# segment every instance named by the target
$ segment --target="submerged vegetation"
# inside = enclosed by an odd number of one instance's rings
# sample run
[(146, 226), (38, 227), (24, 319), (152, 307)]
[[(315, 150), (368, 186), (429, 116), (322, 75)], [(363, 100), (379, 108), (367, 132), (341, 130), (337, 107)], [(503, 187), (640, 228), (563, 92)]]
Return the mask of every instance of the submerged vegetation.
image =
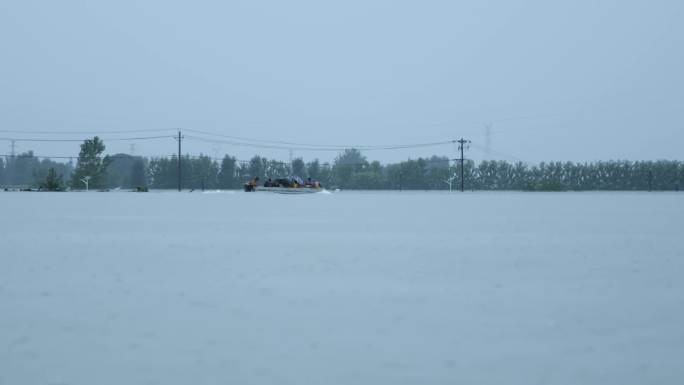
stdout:
[[(347, 189), (437, 190), (461, 187), (461, 164), (451, 162), (445, 156), (411, 159), (398, 163), (382, 164), (377, 161), (369, 161), (358, 149), (347, 149), (338, 155), (332, 163), (321, 163), (318, 159), (306, 162), (299, 157), (290, 163), (269, 159), (256, 155), (248, 161), (240, 161), (232, 156), (216, 159), (203, 155), (196, 156), (184, 155), (180, 162), (183, 189), (238, 189), (247, 180), (253, 177), (272, 178), (293, 175), (320, 181), (323, 186)], [(464, 187), (469, 190), (572, 191), (597, 190), (644, 190), (678, 191), (684, 187), (684, 161), (630, 161), (624, 160), (586, 163), (554, 162), (531, 165), (522, 162), (512, 163), (496, 160), (478, 162), (466, 160), (463, 167)], [(65, 163), (36, 157), (31, 151), (12, 157), (0, 158), (0, 186), (32, 187), (49, 190), (84, 189), (83, 178), (88, 177), (91, 189), (123, 188), (136, 190), (177, 188), (178, 157), (150, 158), (121, 154), (102, 156), (105, 149), (104, 143), (96, 137), (83, 142), (76, 166), (72, 161)]]

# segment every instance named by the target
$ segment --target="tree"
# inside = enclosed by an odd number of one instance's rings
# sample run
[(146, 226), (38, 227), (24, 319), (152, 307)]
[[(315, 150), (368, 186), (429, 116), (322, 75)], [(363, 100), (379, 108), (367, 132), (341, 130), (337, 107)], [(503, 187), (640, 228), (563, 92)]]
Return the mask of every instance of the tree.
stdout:
[(92, 139), (87, 139), (80, 145), (80, 149), (77, 167), (73, 175), (71, 184), (73, 188), (82, 188), (82, 184), (81, 180), (88, 175), (90, 179), (89, 184), (91, 188), (101, 188), (105, 187), (106, 180), (107, 168), (111, 161), (110, 156), (100, 157), (106, 147), (100, 138), (96, 136)]
[(38, 158), (34, 156), (33, 150), (9, 158), (6, 168), (6, 183), (10, 185), (19, 186), (25, 186), (27, 187), (36, 184), (36, 172), (40, 167), (40, 162)]
[(109, 157), (111, 161), (107, 168), (106, 187), (110, 187), (114, 188), (119, 187), (124, 188), (141, 187), (143, 186), (133, 182), (131, 178), (131, 172), (136, 161), (143, 161), (143, 170), (144, 168), (144, 161), (142, 157), (130, 155), (130, 154), (119, 153)]
[(268, 160), (257, 155), (251, 158), (247, 167), (247, 173), (250, 178), (259, 177), (263, 178), (266, 173), (267, 168), (268, 164)]
[(170, 158), (155, 158), (151, 159), (148, 165), (148, 171), (150, 186), (157, 189), (167, 189), (177, 187), (177, 157), (174, 156)]
[(131, 166), (130, 175), (129, 181), (130, 180), (131, 187), (138, 188), (147, 188), (147, 180), (146, 176), (145, 163), (142, 158), (137, 158)]
[(237, 162), (236, 158), (228, 155), (225, 155), (222, 161), (220, 171), (218, 175), (218, 187), (224, 189), (230, 189), (235, 188), (239, 186), (239, 180), (237, 179), (238, 173), (237, 166)]
[(386, 179), (383, 174), (383, 168), (379, 161), (373, 161), (363, 170), (352, 174), (348, 187), (362, 189), (383, 189), (386, 185)]
[(40, 184), (40, 189), (50, 191), (61, 191), (64, 189), (63, 182), (63, 177), (61, 174), (58, 176), (54, 168), (49, 168), (45, 181)]
[(318, 159), (314, 159), (316, 160), (309, 162), (306, 164), (306, 168), (308, 175), (308, 177), (314, 180), (320, 180), (321, 176), (321, 167), (320, 163)]
[(275, 160), (268, 161), (266, 170), (265, 177), (270, 178), (280, 178), (289, 176), (291, 174), (291, 170), (289, 164)]
[(351, 149), (345, 149), (343, 153), (339, 154), (335, 159), (333, 167), (334, 183), (341, 187), (350, 187), (352, 182), (351, 177), (356, 173), (362, 171), (367, 164), (367, 160), (361, 153), (359, 150), (353, 148)]
[(321, 165), (319, 176), (317, 179), (323, 186), (330, 186), (332, 182), (332, 174), (333, 176), (332, 168), (329, 163), (325, 163)]
[(194, 188), (199, 188), (203, 189), (208, 188), (212, 189), (217, 187), (217, 179), (219, 171), (219, 165), (208, 156), (201, 154), (197, 157), (188, 157), (184, 159), (189, 169), (186, 173), (187, 178), (187, 187)]
[(306, 174), (306, 169), (305, 164), (302, 158), (297, 158), (292, 161), (292, 175), (295, 176), (304, 177)]

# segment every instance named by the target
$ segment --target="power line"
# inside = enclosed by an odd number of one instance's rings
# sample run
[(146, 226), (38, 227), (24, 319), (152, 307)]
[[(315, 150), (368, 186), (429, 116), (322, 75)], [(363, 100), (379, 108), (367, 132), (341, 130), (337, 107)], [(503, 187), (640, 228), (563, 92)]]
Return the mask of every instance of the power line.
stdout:
[[(451, 143), (451, 141), (442, 141), (406, 144), (360, 145), (338, 144), (339, 145), (303, 143), (275, 140), (266, 140), (219, 134), (207, 131), (192, 129), (185, 130), (214, 138), (210, 138), (199, 136), (187, 136), (187, 138), (210, 143), (218, 143), (244, 147), (276, 149), (307, 151), (341, 151), (351, 148), (367, 151), (394, 150), (439, 146)], [(23, 142), (82, 142), (84, 139), (66, 138), (46, 138), (34, 137), (28, 138), (0, 137), (0, 140)], [(47, 134), (59, 135), (64, 134), (88, 134), (95, 133), (95, 131), (34, 131), (0, 130), (0, 133)], [(116, 138), (100, 138), (104, 141), (118, 141), (151, 140), (172, 137), (165, 135), (147, 136)], [(172, 129), (148, 129), (142, 130), (99, 131), (98, 134), (114, 134), (140, 132), (168, 131)], [(222, 140), (216, 138), (225, 138), (230, 140)]]
[(426, 147), (432, 147), (450, 144), (453, 141), (446, 141), (422, 143), (394, 145), (374, 146), (347, 146), (341, 145), (325, 147), (307, 147), (313, 145), (294, 144), (290, 145), (268, 144), (264, 144), (241, 142), (207, 138), (187, 135), (186, 138), (211, 143), (218, 143), (246, 147), (289, 150), (308, 151), (332, 151), (337, 152), (352, 148), (364, 151), (395, 150), (400, 149), (408, 149)]
[[(83, 142), (85, 139), (68, 139), (46, 138), (16, 138), (0, 137), (0, 140), (12, 141), (17, 142)], [(143, 140), (151, 140), (165, 138), (173, 138), (173, 136), (165, 135), (163, 136), (134, 137), (122, 138), (99, 138), (103, 141), (120, 141)]]
[(177, 129), (169, 128), (161, 128), (159, 129), (142, 129), (120, 130), (95, 130), (73, 131), (58, 131), (36, 130), (0, 130), (0, 133), (34, 134), (53, 134), (57, 135), (66, 134), (113, 134), (132, 133), (153, 132), (174, 131)]
[[(410, 144), (375, 145), (353, 145), (345, 144), (341, 145), (321, 144), (302, 143), (273, 140), (266, 140), (249, 138), (227, 135), (192, 129), (185, 129), (188, 131), (210, 136), (225, 138), (246, 142), (251, 142), (281, 145), (287, 145), (281, 148), (286, 149), (293, 148), (290, 146), (309, 147), (313, 150), (318, 148), (329, 149), (338, 149), (355, 148), (360, 150), (379, 149), (384, 149), (407, 148), (432, 146), (446, 144), (450, 143), (450, 141)], [(229, 142), (233, 144), (237, 142)]]
[(314, 146), (328, 147), (327, 145), (305, 144), (284, 141), (272, 140), (267, 140), (257, 139), (235, 136), (228, 135), (215, 133), (201, 130), (191, 129), (186, 129), (186, 131), (194, 132), (194, 133), (217, 137), (230, 139), (248, 142), (265, 143), (277, 144), (290, 145), (312, 147), (310, 146), (316, 147)]

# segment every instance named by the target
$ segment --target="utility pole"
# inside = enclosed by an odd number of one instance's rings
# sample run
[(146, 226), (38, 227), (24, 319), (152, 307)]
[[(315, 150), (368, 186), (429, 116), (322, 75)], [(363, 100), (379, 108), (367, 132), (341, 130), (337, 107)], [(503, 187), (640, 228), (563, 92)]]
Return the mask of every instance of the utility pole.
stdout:
[(182, 139), (185, 138), (181, 135), (181, 131), (179, 128), (178, 133), (178, 135), (176, 139), (178, 142), (178, 153), (177, 166), (178, 190), (180, 193), (181, 189), (181, 175), (181, 147)]
[(15, 156), (16, 140), (12, 139), (11, 138), (10, 143), (11, 150), (10, 154), (13, 159)]
[(461, 185), (461, 192), (464, 192), (464, 148), (466, 144), (470, 143), (470, 141), (462, 138), (457, 141), (453, 141), (459, 143), (458, 149), (460, 150), (460, 158), (458, 159), (460, 162)]

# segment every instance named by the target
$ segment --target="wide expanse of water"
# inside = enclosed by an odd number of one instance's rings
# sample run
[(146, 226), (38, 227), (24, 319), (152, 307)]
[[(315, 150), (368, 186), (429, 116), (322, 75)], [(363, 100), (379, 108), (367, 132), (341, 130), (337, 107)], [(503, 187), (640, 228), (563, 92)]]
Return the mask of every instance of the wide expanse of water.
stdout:
[(151, 193), (0, 193), (0, 384), (498, 384), (681, 384), (684, 377), (684, 193), (500, 193), (348, 192), (297, 196), (260, 193)]

